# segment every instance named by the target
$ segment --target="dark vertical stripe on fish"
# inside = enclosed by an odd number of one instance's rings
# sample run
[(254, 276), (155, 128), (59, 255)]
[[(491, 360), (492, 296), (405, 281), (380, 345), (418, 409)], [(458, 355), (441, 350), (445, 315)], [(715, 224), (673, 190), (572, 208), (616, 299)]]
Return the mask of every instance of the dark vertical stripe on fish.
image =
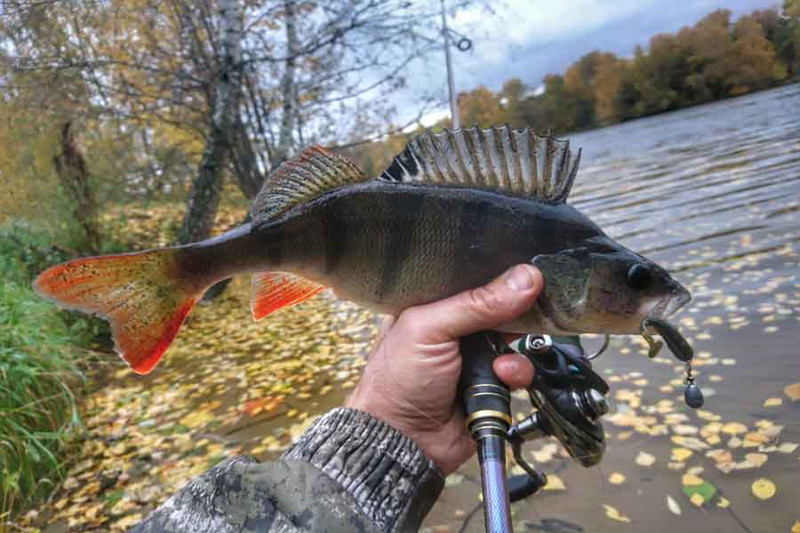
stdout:
[[(417, 225), (421, 222), (420, 217), (425, 201), (424, 195), (412, 194), (414, 195), (404, 195), (391, 200), (384, 198), (383, 207), (387, 212), (387, 220), (397, 221), (391, 224), (387, 242), (384, 249), (383, 267), (381, 273), (381, 277), (375, 293), (377, 302), (382, 302), (386, 296), (392, 295), (407, 258), (411, 252)], [(408, 220), (408, 214), (412, 214), (410, 223), (403, 223), (399, 222)]]
[(484, 225), (482, 203), (469, 201), (463, 202), (456, 233), (454, 237), (455, 248), (452, 258), (452, 265), (450, 287), (458, 287), (463, 285), (465, 281), (469, 281), (471, 273), (464, 269), (473, 264), (471, 257), (477, 247), (481, 246), (481, 227)]
[[(280, 266), (284, 258), (284, 229), (279, 225), (274, 225), (265, 229), (256, 227), (251, 230), (250, 235), (256, 239), (258, 248), (265, 254), (267, 263), (272, 267), (276, 267)], [(244, 251), (242, 251), (243, 256), (248, 254)]]
[(335, 202), (329, 208), (324, 210), (323, 220), (322, 221), (324, 230), (325, 270), (326, 274), (333, 272), (338, 266), (343, 256), (347, 246), (347, 230), (343, 218), (345, 214), (342, 210), (343, 204), (340, 202)]
[(454, 244), (449, 287), (461, 287), (470, 282), (473, 272), (469, 270), (469, 266), (474, 264), (473, 256), (485, 243), (481, 240), (482, 226), (487, 225), (483, 222), (485, 217), (481, 202), (463, 202), (460, 213), (457, 219), (459, 221), (453, 239)]

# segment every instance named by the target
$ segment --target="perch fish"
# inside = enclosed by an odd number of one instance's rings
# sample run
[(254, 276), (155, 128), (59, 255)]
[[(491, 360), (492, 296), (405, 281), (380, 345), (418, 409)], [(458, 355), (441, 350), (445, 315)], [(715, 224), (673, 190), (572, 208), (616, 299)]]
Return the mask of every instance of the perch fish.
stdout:
[(397, 314), (408, 307), (434, 301), (483, 284), (515, 264), (530, 262), (542, 271), (545, 281), (543, 292), (529, 312), (499, 330), (561, 335), (587, 333), (639, 334), (645, 319), (664, 319), (691, 299), (687, 290), (658, 265), (613, 241), (591, 220), (566, 202), (579, 167), (580, 153), (571, 151), (568, 142), (507, 127), (473, 128), (416, 136), (378, 177), (368, 177), (348, 160), (318, 147), (309, 148), (281, 166), (268, 181), (251, 206), (252, 221), (215, 238), (188, 245), (134, 253), (77, 259), (45, 270), (35, 281), (35, 290), (61, 306), (97, 314), (110, 321), (117, 351), (138, 374), (151, 371), (177, 334), (188, 313), (210, 285), (239, 273), (253, 272), (252, 315), (258, 320), (281, 308), (302, 302), (325, 288), (377, 312)]

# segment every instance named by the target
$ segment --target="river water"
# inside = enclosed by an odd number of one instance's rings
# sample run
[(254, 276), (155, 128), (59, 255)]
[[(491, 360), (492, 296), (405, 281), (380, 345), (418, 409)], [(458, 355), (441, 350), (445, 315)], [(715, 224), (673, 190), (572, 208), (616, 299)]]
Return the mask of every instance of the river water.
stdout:
[[(569, 140), (583, 149), (582, 166), (570, 202), (593, 218), (612, 237), (670, 269), (694, 293), (693, 301), (676, 318), (696, 348), (698, 381), (707, 395), (704, 411), (694, 412), (682, 403), (681, 367), (665, 352), (654, 361), (646, 359), (639, 339), (617, 338), (594, 366), (610, 383), (617, 411), (605, 421), (609, 447), (600, 465), (587, 470), (564, 456), (553, 440), (528, 444), (527, 456), (554, 479), (549, 489), (513, 506), (516, 531), (570, 532), (591, 531), (721, 531), (783, 532), (800, 531), (800, 434), (800, 396), (793, 401), (791, 385), (800, 382), (800, 158), (800, 84), (774, 90), (574, 135)], [(434, 530), (458, 530), (476, 505), (480, 486), (474, 461), (453, 476), (425, 525)], [(479, 510), (466, 525), (466, 531), (483, 531), (483, 519)], [(515, 407), (524, 412), (526, 404), (516, 399)]]

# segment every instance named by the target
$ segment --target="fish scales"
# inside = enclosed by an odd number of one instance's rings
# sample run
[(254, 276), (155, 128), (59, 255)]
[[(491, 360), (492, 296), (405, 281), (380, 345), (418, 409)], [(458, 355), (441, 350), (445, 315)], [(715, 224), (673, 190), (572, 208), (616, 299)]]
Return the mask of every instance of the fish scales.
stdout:
[[(511, 264), (528, 261), (533, 255), (551, 253), (565, 242), (605, 237), (599, 228), (569, 205), (525, 200), (493, 192), (448, 187), (368, 182), (338, 190), (287, 212), (281, 219), (254, 228), (253, 232), (268, 235), (275, 230), (286, 234), (287, 249), (280, 252), (285, 262), (269, 268), (300, 270), (309, 278), (334, 288), (343, 297), (388, 310), (400, 309), (413, 302), (433, 301), (471, 287), (500, 273)], [(330, 249), (336, 250), (336, 268), (330, 269)], [(555, 232), (560, 234), (563, 243), (557, 245), (549, 236)], [(333, 242), (310, 238), (308, 234), (329, 236)], [(323, 220), (335, 226), (335, 230), (319, 228)]]
[(580, 151), (573, 152), (565, 141), (503, 126), (483, 130), (478, 127), (416, 136), (377, 178), (367, 177), (352, 163), (319, 147), (309, 147), (272, 174), (250, 208), (252, 221), (215, 238), (184, 246), (76, 260), (50, 268), (38, 277), (34, 286), (39, 293), (65, 307), (100, 314), (111, 322), (116, 349), (137, 373), (149, 373), (167, 349), (189, 312), (210, 285), (236, 274), (253, 273), (252, 315), (256, 320), (300, 302), (331, 286), (338, 295), (379, 312), (398, 313), (409, 307), (434, 301), (482, 285), (517, 263), (531, 263), (542, 271), (545, 286), (532, 308), (512, 323), (498, 326), (501, 331), (549, 333), (604, 333), (639, 334), (645, 319), (657, 323), (687, 302), (690, 294), (661, 267), (610, 239), (587, 217), (566, 203), (580, 160)]

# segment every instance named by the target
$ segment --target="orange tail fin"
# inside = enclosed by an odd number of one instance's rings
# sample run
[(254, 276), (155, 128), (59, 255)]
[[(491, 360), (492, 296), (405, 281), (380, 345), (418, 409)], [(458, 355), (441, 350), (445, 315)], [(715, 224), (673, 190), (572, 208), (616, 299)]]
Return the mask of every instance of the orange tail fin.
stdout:
[(137, 373), (145, 374), (151, 371), (171, 343), (191, 309), (202, 296), (206, 285), (199, 286), (182, 278), (178, 258), (180, 251), (175, 248), (134, 253), (77, 259), (51, 268), (42, 273), (34, 283), (35, 290), (41, 295), (64, 307), (97, 314), (108, 320), (111, 324), (116, 350)]

